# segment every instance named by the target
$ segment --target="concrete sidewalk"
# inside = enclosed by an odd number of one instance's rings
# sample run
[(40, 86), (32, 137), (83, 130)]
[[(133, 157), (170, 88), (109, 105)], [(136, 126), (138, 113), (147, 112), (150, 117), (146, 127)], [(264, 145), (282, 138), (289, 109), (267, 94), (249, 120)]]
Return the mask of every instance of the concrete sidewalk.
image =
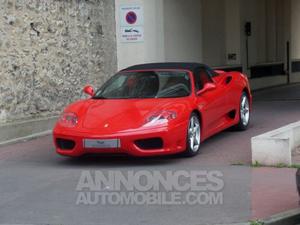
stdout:
[(295, 179), (296, 169), (282, 168), (252, 168), (252, 190), (251, 194), (252, 204), (252, 219), (266, 219), (272, 215), (287, 211), (292, 209), (296, 209), (300, 206), (298, 206), (299, 199), (296, 187), (296, 181)]
[[(259, 219), (266, 218), (271, 215), (293, 209), (299, 208), (298, 201), (299, 203), (299, 198), (296, 187), (295, 175), (297, 170), (296, 169), (282, 168), (253, 168), (252, 173), (252, 219)], [(300, 120), (300, 111), (297, 106), (300, 105), (300, 84), (292, 84), (263, 90), (254, 92), (253, 95), (255, 104), (259, 104), (274, 105), (268, 108), (268, 113), (264, 114), (266, 120), (273, 119), (275, 125), (280, 121), (285, 121), (289, 115), (293, 116), (295, 119)], [(288, 108), (290, 113), (282, 114), (279, 112), (285, 110), (280, 107)]]

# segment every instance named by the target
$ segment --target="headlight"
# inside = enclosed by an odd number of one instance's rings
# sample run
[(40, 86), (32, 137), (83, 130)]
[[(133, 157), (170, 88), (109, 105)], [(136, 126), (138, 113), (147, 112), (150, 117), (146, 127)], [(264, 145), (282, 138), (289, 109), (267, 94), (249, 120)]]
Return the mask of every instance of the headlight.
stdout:
[(167, 123), (172, 120), (177, 118), (177, 113), (173, 111), (160, 111), (152, 114), (147, 118), (146, 122), (146, 126), (160, 125), (163, 124)]
[(78, 123), (78, 118), (76, 114), (74, 113), (62, 113), (61, 117), (60, 115), (59, 121), (60, 125), (64, 126), (65, 127), (75, 127)]

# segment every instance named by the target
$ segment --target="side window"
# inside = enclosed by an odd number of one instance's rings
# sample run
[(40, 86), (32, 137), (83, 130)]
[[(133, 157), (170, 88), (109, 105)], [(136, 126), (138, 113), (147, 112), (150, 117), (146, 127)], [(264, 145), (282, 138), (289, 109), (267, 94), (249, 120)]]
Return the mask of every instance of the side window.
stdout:
[(205, 84), (207, 83), (211, 83), (212, 81), (212, 80), (209, 74), (204, 68), (201, 68), (196, 71), (195, 72), (194, 76), (195, 82), (196, 91), (202, 90)]

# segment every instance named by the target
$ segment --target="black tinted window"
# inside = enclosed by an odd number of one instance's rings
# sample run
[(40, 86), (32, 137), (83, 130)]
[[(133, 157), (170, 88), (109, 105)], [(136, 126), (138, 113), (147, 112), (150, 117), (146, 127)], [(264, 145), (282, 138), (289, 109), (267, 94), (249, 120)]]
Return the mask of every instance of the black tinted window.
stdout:
[(207, 83), (211, 83), (212, 81), (212, 80), (209, 74), (206, 69), (202, 68), (200, 69), (198, 69), (194, 74), (195, 83), (196, 91), (200, 91), (199, 90), (203, 89), (204, 85)]
[(191, 89), (190, 78), (188, 73), (183, 71), (147, 71), (143, 72), (122, 72), (117, 74), (108, 81), (96, 94), (95, 98), (116, 99), (145, 98), (172, 98), (189, 96)]

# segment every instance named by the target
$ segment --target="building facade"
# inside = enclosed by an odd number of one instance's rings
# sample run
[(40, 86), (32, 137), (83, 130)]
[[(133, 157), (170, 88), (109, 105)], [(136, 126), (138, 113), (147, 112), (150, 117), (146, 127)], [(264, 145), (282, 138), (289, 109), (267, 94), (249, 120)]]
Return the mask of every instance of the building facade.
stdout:
[[(298, 71), (300, 54), (299, 47), (300, 13), (299, 9), (300, 5), (300, 0), (178, 0), (155, 0), (151, 1), (141, 0), (116, 0), (116, 19), (118, 68), (120, 69), (132, 64), (157, 61), (191, 61), (202, 62), (216, 68), (231, 69), (243, 71), (250, 77), (253, 89), (265, 88), (274, 85), (284, 84), (288, 82), (300, 82)], [(122, 38), (122, 11), (125, 6), (143, 6), (143, 19), (144, 39), (133, 43), (124, 42)]]
[(85, 84), (93, 84), (96, 88), (118, 70), (134, 64), (150, 62), (181, 61), (201, 62), (216, 68), (227, 70), (241, 70), (249, 76), (253, 90), (300, 80), (300, 0), (114, 0), (0, 0), (0, 124), (21, 121), (58, 115), (67, 104), (82, 97), (82, 89)]

